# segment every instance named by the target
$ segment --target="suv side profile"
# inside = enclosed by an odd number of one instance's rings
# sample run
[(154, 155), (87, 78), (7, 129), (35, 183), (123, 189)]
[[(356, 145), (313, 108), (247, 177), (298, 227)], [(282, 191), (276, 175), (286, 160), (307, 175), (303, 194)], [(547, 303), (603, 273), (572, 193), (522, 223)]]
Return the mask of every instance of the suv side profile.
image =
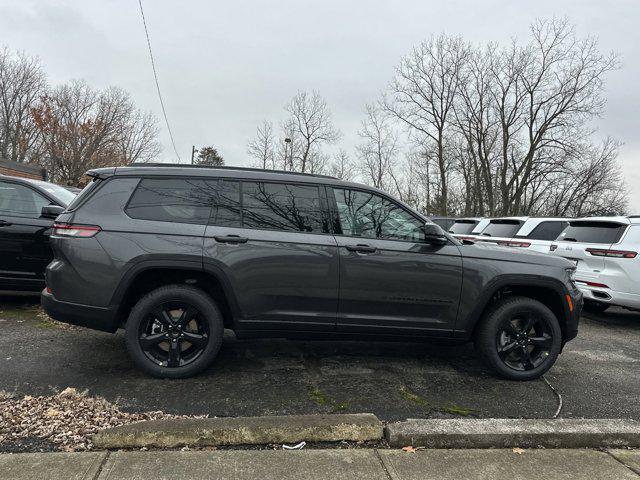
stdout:
[(553, 241), (568, 227), (570, 219), (557, 217), (544, 218), (540, 217), (506, 217), (502, 218), (491, 219), (488, 226), (476, 237), (476, 241), (490, 242), (502, 246), (518, 248), (526, 248), (531, 251), (547, 253)]
[(200, 372), (212, 363), (221, 345), (223, 328), (233, 329), (238, 338), (262, 337), (416, 341), (432, 339), (464, 342), (473, 340), (482, 359), (500, 376), (523, 381), (539, 377), (552, 366), (565, 343), (576, 336), (583, 297), (573, 281), (574, 265), (565, 259), (498, 248), (463, 245), (426, 218), (380, 190), (323, 176), (227, 167), (214, 168), (156, 165), (97, 169), (87, 173), (95, 179), (57, 220), (52, 238), (55, 255), (46, 272), (47, 286), (41, 297), (43, 308), (54, 319), (109, 332), (124, 328), (127, 350), (137, 366), (156, 377), (183, 378)]
[(630, 217), (594, 217), (578, 219), (570, 222), (569, 226), (550, 247), (551, 254), (569, 259), (577, 265), (576, 281), (585, 298), (585, 308), (593, 312), (603, 312), (612, 305), (619, 306), (634, 310), (640, 310), (640, 217), (632, 216)]

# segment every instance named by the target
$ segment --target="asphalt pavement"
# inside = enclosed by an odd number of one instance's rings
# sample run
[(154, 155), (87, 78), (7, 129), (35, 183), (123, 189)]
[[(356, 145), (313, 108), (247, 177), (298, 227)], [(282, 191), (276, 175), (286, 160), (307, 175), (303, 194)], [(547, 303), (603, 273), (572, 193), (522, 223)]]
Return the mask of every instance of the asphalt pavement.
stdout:
[[(3, 297), (0, 305), (0, 389), (20, 395), (48, 395), (71, 386), (116, 403), (124, 410), (235, 416), (372, 412), (384, 421), (426, 417), (439, 418), (462, 417), (550, 418), (558, 408), (558, 396), (544, 381), (516, 382), (495, 378), (477, 359), (472, 345), (455, 346), (403, 343), (318, 342), (296, 342), (281, 340), (238, 341), (228, 331), (217, 361), (201, 376), (183, 380), (161, 380), (152, 378), (135, 369), (126, 354), (122, 332), (114, 335), (78, 328), (61, 327), (38, 314), (37, 298)], [(640, 418), (640, 315), (617, 308), (603, 314), (584, 316), (577, 339), (568, 344), (556, 364), (545, 377), (564, 399), (560, 418)]]

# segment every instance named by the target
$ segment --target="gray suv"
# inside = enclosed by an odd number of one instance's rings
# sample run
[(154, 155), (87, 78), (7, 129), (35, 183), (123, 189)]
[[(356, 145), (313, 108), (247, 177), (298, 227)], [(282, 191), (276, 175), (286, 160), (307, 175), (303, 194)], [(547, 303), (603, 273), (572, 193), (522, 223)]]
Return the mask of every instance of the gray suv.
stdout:
[(248, 169), (153, 165), (96, 169), (87, 173), (94, 179), (57, 219), (51, 239), (55, 257), (47, 268), (42, 303), (47, 313), (57, 320), (109, 332), (124, 328), (127, 348), (136, 366), (157, 377), (183, 378), (209, 367), (221, 346), (224, 328), (233, 329), (238, 338), (267, 337), (318, 339), (474, 341), (480, 356), (495, 373), (507, 378), (521, 380), (537, 378), (552, 366), (565, 343), (576, 336), (583, 297), (573, 281), (574, 264), (565, 259), (495, 247), (462, 244), (417, 212), (380, 190), (323, 176)]

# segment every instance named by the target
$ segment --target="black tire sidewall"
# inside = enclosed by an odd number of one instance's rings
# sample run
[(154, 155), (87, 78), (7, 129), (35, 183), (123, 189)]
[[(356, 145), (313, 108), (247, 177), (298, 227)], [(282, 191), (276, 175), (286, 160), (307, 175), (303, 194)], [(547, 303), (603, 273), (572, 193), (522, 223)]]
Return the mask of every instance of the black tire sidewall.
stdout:
[[(562, 348), (562, 332), (558, 320), (551, 310), (539, 301), (524, 297), (510, 297), (499, 303), (485, 315), (480, 324), (475, 339), (475, 346), (484, 362), (496, 373), (501, 377), (516, 380), (532, 380), (540, 377), (553, 366)], [(531, 370), (523, 371), (516, 370), (506, 365), (498, 355), (496, 339), (498, 330), (505, 319), (511, 318), (518, 312), (525, 309), (530, 310), (547, 321), (552, 331), (553, 343), (548, 356), (541, 365)]]
[[(217, 354), (221, 345), (224, 331), (223, 320), (220, 311), (211, 297), (201, 290), (194, 287), (179, 285), (169, 285), (154, 290), (140, 299), (132, 309), (125, 327), (125, 341), (128, 353), (138, 368), (153, 376), (160, 378), (185, 378), (195, 375), (210, 366)], [(171, 368), (160, 366), (146, 356), (139, 343), (139, 330), (141, 322), (145, 320), (150, 311), (159, 304), (172, 301), (189, 303), (199, 310), (208, 325), (209, 333), (209, 342), (200, 356), (190, 364), (184, 366)]]

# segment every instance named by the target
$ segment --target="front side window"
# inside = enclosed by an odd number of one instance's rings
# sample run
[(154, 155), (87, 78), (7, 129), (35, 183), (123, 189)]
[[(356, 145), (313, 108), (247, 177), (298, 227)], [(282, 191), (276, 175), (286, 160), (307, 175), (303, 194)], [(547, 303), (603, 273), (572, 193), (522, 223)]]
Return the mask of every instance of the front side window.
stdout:
[(7, 182), (0, 182), (0, 215), (31, 218), (40, 218), (42, 207), (51, 204), (49, 200), (32, 189), (23, 185)]
[(131, 218), (180, 223), (207, 224), (211, 209), (211, 198), (210, 189), (204, 180), (192, 179), (160, 178), (156, 179), (142, 179), (126, 207), (126, 212)]
[(320, 199), (319, 188), (315, 186), (258, 182), (246, 182), (242, 181), (242, 216), (244, 228), (248, 228), (285, 231), (321, 233), (328, 233), (328, 227), (323, 219), (323, 211)]
[(240, 182), (232, 180), (213, 180), (206, 183), (210, 185), (212, 205), (211, 219), (210, 223), (217, 226), (232, 227), (241, 227)]
[(410, 241), (419, 242), (424, 241), (424, 224), (395, 203), (380, 196), (369, 192), (333, 188), (333, 190), (337, 205), (339, 220), (342, 231), (342, 235), (355, 237)]

